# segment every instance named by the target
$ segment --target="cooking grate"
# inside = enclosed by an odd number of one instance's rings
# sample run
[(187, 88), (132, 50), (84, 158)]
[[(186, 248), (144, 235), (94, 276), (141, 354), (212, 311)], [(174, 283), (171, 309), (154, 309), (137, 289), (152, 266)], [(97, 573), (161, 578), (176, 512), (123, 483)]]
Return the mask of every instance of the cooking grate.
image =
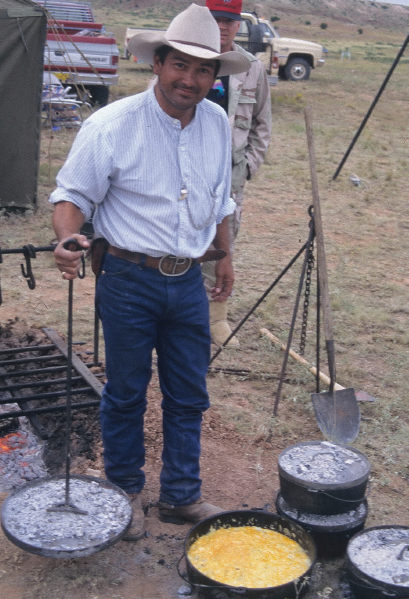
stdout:
[[(62, 412), (66, 410), (68, 345), (53, 328), (43, 328), (44, 338), (39, 344), (20, 347), (9, 347), (0, 349), (0, 423), (10, 421), (21, 416), (27, 416), (37, 434), (43, 439), (48, 439), (51, 433), (40, 420), (39, 415), (54, 412)], [(77, 399), (71, 405), (72, 410), (81, 410), (99, 406), (103, 388), (103, 384), (90, 369), (95, 362), (84, 362), (80, 356), (85, 354), (72, 352), (72, 385), (71, 394)]]

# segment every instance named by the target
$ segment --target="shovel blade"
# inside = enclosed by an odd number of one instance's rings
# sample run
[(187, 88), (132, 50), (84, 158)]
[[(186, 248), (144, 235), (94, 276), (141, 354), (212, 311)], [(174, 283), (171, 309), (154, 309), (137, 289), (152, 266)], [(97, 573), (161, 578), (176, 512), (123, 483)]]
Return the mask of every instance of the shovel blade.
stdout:
[(360, 423), (360, 412), (355, 393), (353, 387), (341, 390), (337, 390), (332, 393), (328, 392), (316, 393), (311, 395), (314, 409), (318, 425), (325, 437), (332, 442), (347, 444), (353, 443), (358, 436)]

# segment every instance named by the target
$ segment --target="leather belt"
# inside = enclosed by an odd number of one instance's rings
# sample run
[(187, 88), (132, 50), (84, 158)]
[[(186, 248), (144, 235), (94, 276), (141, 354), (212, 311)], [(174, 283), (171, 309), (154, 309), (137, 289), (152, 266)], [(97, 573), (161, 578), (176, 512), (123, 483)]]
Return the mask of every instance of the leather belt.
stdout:
[(167, 255), (159, 257), (154, 257), (141, 253), (119, 248), (109, 245), (107, 251), (111, 255), (131, 262), (137, 264), (151, 268), (159, 269), (162, 274), (168, 276), (181, 276), (197, 263), (222, 259), (227, 255), (223, 250), (207, 250), (204, 255), (196, 259), (190, 258), (179, 257), (172, 255)]

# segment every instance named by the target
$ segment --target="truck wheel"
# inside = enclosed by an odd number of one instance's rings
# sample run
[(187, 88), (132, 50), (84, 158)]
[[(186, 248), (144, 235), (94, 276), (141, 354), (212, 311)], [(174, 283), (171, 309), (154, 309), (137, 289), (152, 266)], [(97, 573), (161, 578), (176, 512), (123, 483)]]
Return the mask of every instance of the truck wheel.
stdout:
[(101, 107), (108, 105), (109, 91), (109, 87), (102, 85), (93, 85), (89, 87), (90, 99), (92, 106), (96, 106), (97, 104)]
[(301, 81), (306, 80), (310, 77), (311, 68), (309, 64), (305, 59), (301, 58), (294, 58), (289, 61), (285, 67), (284, 73), (286, 78), (293, 81)]

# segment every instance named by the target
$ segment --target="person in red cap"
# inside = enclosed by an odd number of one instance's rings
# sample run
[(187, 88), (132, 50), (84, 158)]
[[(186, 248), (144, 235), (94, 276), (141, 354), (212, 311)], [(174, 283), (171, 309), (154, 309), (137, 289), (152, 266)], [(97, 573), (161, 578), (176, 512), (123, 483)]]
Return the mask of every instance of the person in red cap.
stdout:
[(242, 0), (206, 0), (206, 5), (209, 9), (215, 18), (221, 17), (223, 18), (225, 17), (235, 21), (241, 22)]
[[(232, 181), (231, 194), (236, 204), (235, 213), (229, 217), (230, 233), (232, 241), (231, 253), (240, 225), (242, 212), (243, 194), (246, 181), (253, 177), (263, 162), (269, 145), (271, 134), (271, 96), (265, 68), (257, 58), (233, 42), (240, 27), (242, 4), (242, 0), (206, 0), (206, 6), (217, 21), (220, 32), (221, 54), (235, 50), (250, 59), (250, 67), (247, 72), (218, 78), (207, 96), (211, 100), (222, 106), (228, 115), (232, 132)], [(202, 270), (209, 299), (210, 325), (212, 340), (216, 345), (222, 345), (232, 332), (227, 320), (228, 308), (228, 300), (220, 303), (212, 301), (211, 294), (215, 279), (214, 263), (209, 262), (202, 266)], [(229, 346), (239, 346), (238, 338), (234, 337), (229, 341)]]

